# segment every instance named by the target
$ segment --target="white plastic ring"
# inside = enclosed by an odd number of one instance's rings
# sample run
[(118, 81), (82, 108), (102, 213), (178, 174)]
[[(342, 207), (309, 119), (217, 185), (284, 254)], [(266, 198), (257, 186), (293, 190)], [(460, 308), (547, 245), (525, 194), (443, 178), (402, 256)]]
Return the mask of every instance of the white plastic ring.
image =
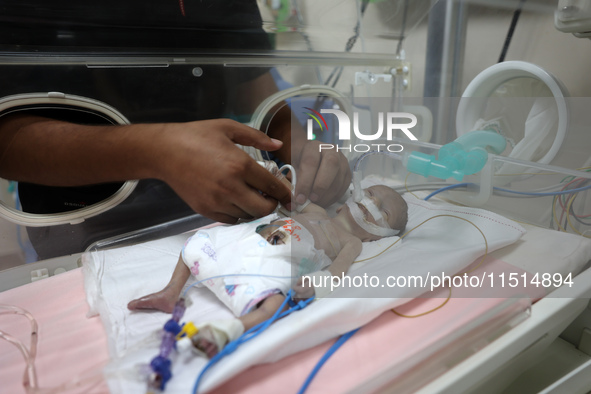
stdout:
[[(521, 61), (507, 61), (498, 63), (484, 70), (473, 79), (463, 93), (462, 97), (489, 97), (499, 86), (508, 81), (517, 78), (533, 78), (541, 81), (549, 88), (556, 102), (558, 113), (558, 121), (557, 132), (553, 144), (545, 155), (536, 162), (548, 165), (555, 156), (559, 150), (565, 137), (568, 125), (568, 110), (565, 98), (569, 93), (559, 80), (546, 70), (534, 64)], [(484, 100), (468, 100), (462, 99), (459, 104), (456, 116), (456, 135), (460, 136), (470, 131), (481, 115), (486, 104)]]
[[(110, 121), (119, 124), (130, 124), (125, 116), (109, 105), (99, 101), (84, 97), (66, 94), (59, 92), (51, 92), (47, 93), (33, 93), (8, 96), (0, 99), (0, 117), (17, 111), (24, 106), (30, 108), (55, 108), (59, 106), (65, 108), (69, 107), (74, 110), (91, 112), (104, 117)], [(62, 213), (48, 214), (33, 214), (19, 211), (10, 207), (0, 200), (0, 216), (16, 224), (32, 227), (39, 227), (79, 223), (90, 217), (95, 216), (116, 206), (128, 197), (136, 187), (138, 181), (132, 180), (124, 183), (119, 190), (104, 200), (84, 208)]]
[[(290, 98), (305, 95), (324, 95), (332, 98), (340, 104), (344, 108), (346, 113), (352, 113), (352, 109), (350, 105), (344, 98), (342, 94), (337, 89), (324, 85), (314, 85), (304, 84), (306, 85), (297, 86), (280, 91), (270, 96), (259, 105), (254, 112), (249, 125), (259, 131), (268, 112), (272, 110), (275, 106)], [(264, 160), (260, 151), (255, 148), (247, 146), (239, 146), (257, 161)]]

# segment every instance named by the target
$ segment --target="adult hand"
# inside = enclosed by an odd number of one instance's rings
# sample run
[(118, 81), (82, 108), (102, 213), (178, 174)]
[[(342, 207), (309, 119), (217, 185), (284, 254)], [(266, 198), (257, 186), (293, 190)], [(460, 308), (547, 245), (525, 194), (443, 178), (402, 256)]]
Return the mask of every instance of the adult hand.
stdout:
[(297, 203), (302, 204), (309, 198), (313, 202), (321, 206), (326, 207), (335, 202), (345, 193), (351, 182), (351, 173), (348, 162), (344, 155), (335, 150), (319, 149), (320, 142), (316, 141), (305, 141), (300, 146), (292, 145), (292, 158), (295, 164), (297, 175), (297, 181), (295, 194)]
[(282, 142), (271, 138), (259, 131), (234, 121), (223, 119), (217, 119), (180, 124), (169, 124), (163, 134), (165, 141), (158, 162), (164, 164), (161, 179), (168, 183), (191, 208), (205, 216), (221, 222), (234, 223), (239, 219), (248, 219), (267, 215), (275, 209), (278, 201), (289, 209), (291, 202), (291, 193), (289, 188), (234, 144), (250, 146), (263, 150), (272, 151), (282, 147)]
[(263, 216), (273, 211), (279, 201), (289, 209), (291, 198), (290, 189), (235, 145), (237, 143), (271, 151), (281, 148), (283, 142), (272, 139), (259, 131), (234, 121), (223, 119), (182, 123), (135, 124), (123, 126), (99, 126), (81, 125), (22, 114), (0, 118), (0, 177), (52, 186), (78, 186), (135, 179), (158, 178), (168, 183), (195, 211), (218, 221), (233, 223), (237, 220)]
[(288, 106), (285, 105), (275, 110), (271, 124), (262, 129), (269, 130), (269, 134), (285, 142), (284, 146), (276, 152), (276, 156), (285, 162), (292, 164), (297, 172), (297, 180), (295, 194), (297, 203), (302, 204), (308, 199), (320, 206), (326, 207), (337, 201), (349, 187), (351, 180), (351, 174), (348, 161), (343, 154), (338, 152), (334, 149), (319, 149), (321, 142), (307, 140), (305, 132), (297, 122), (292, 122), (293, 115)]

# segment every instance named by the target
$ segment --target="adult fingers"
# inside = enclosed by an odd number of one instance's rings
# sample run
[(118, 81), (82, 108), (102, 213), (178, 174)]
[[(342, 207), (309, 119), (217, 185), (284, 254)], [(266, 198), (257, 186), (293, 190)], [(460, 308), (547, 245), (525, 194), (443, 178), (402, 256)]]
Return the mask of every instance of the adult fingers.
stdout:
[[(338, 200), (347, 190), (351, 182), (351, 173), (347, 159), (342, 155), (338, 154), (338, 164), (333, 168), (331, 163), (332, 175), (328, 181), (331, 184), (322, 192), (318, 192), (320, 197), (316, 204), (323, 206), (328, 206)], [(316, 181), (311, 193), (316, 193)], [(325, 188), (321, 185), (318, 185), (320, 189)], [(324, 159), (322, 163), (325, 163)]]
[(240, 144), (246, 146), (251, 146), (261, 150), (272, 151), (279, 149), (283, 144), (283, 142), (279, 140), (271, 138), (261, 131), (237, 122), (228, 120), (227, 128), (225, 128), (226, 134), (234, 143)]
[(312, 144), (306, 144), (302, 149), (298, 162), (296, 166), (298, 170), (297, 175), (296, 193), (295, 194), (297, 204), (303, 204), (308, 199), (316, 177), (317, 170), (321, 162), (321, 156), (312, 148), (314, 148)]
[(241, 219), (247, 219), (263, 217), (274, 211), (277, 207), (278, 201), (273, 198), (264, 195), (258, 191), (246, 185), (245, 188), (240, 190), (237, 194), (240, 198), (233, 203), (245, 214), (238, 217)]
[(249, 220), (253, 218), (252, 216), (247, 213), (243, 210), (236, 207), (232, 208), (224, 207), (223, 212), (221, 211), (208, 213), (206, 216), (213, 220), (224, 223), (231, 224), (235, 224), (241, 219)]
[(267, 207), (269, 203), (279, 202), (288, 209), (291, 210), (291, 198), (292, 196), (290, 188), (279, 179), (261, 166), (255, 163), (247, 173), (245, 179), (246, 184), (252, 188), (261, 192), (263, 194), (257, 193), (247, 193), (246, 197), (251, 199), (245, 201), (252, 205), (259, 204), (264, 207)]
[[(216, 169), (221, 172), (215, 176), (216, 181), (210, 186), (212, 194), (207, 197), (207, 201), (200, 201), (204, 206), (213, 207), (215, 212), (222, 212), (236, 218), (248, 218), (244, 214), (253, 217), (259, 217), (267, 215), (275, 209), (278, 201), (289, 209), (291, 201), (291, 189), (242, 151), (238, 150), (234, 155)], [(237, 213), (236, 209), (241, 209)]]
[(330, 198), (329, 193), (330, 190), (334, 195), (334, 190), (331, 190), (331, 186), (335, 181), (340, 182), (339, 174), (341, 169), (340, 168), (339, 154), (335, 152), (324, 152), (322, 155), (310, 193), (310, 200), (316, 203)]

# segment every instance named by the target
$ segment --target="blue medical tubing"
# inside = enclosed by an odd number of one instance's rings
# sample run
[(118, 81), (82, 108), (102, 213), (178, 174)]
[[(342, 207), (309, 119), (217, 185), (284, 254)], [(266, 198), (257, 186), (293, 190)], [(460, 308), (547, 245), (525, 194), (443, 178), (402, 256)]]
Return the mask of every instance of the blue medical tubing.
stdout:
[[(517, 191), (496, 187), (493, 189), (496, 190), (514, 194), (525, 195), (535, 197), (553, 196), (569, 194), (584, 191), (591, 189), (591, 185), (579, 188), (560, 191), (552, 192), (525, 192)], [(423, 199), (426, 201), (435, 195), (447, 190), (462, 187), (467, 187), (471, 183), (459, 183), (457, 184), (453, 184), (436, 190)]]
[(432, 197), (444, 191), (456, 188), (462, 187), (466, 187), (470, 184), (466, 183), (457, 183), (459, 184), (454, 184), (444, 187), (433, 192), (424, 198), (425, 201), (429, 200)]
[(322, 367), (331, 356), (352, 336), (361, 328), (357, 328), (342, 335), (327, 351), (315, 366), (298, 392), (298, 394), (303, 394), (307, 389), (311, 382)]
[[(214, 365), (224, 357), (235, 351), (239, 346), (261, 334), (263, 332), (275, 321), (293, 312), (304, 308), (316, 298), (312, 297), (304, 301), (297, 302), (293, 301), (293, 291), (290, 289), (283, 302), (271, 318), (251, 328), (235, 340), (228, 343), (220, 352), (210, 359), (206, 366), (201, 371), (193, 387), (193, 394), (197, 393), (201, 381), (205, 373)], [(281, 312), (288, 302), (291, 306), (288, 310)]]
[(525, 192), (515, 191), (507, 189), (496, 187), (493, 189), (497, 190), (510, 193), (517, 194), (533, 196), (533, 197), (554, 196), (575, 193), (591, 189), (591, 185), (579, 188), (560, 191), (554, 192), (545, 192), (541, 193), (537, 192)]

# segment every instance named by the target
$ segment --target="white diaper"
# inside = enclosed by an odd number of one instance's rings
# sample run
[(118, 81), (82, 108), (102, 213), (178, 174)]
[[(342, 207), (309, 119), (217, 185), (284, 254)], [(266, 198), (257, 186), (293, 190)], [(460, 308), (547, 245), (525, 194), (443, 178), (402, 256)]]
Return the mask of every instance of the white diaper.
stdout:
[(255, 231), (258, 226), (269, 223), (279, 218), (275, 213), (252, 222), (229, 226), (221, 226), (199, 231), (186, 242), (182, 252), (184, 262), (198, 280), (206, 280), (200, 285), (205, 285), (237, 316), (244, 315), (253, 309), (259, 302), (273, 294), (281, 293), (285, 294), (296, 282), (299, 276), (320, 270), (331, 263), (324, 251), (315, 249), (313, 237), (303, 226), (289, 218), (283, 218), (287, 223), (281, 230), (290, 235), (283, 245), (272, 245)]

